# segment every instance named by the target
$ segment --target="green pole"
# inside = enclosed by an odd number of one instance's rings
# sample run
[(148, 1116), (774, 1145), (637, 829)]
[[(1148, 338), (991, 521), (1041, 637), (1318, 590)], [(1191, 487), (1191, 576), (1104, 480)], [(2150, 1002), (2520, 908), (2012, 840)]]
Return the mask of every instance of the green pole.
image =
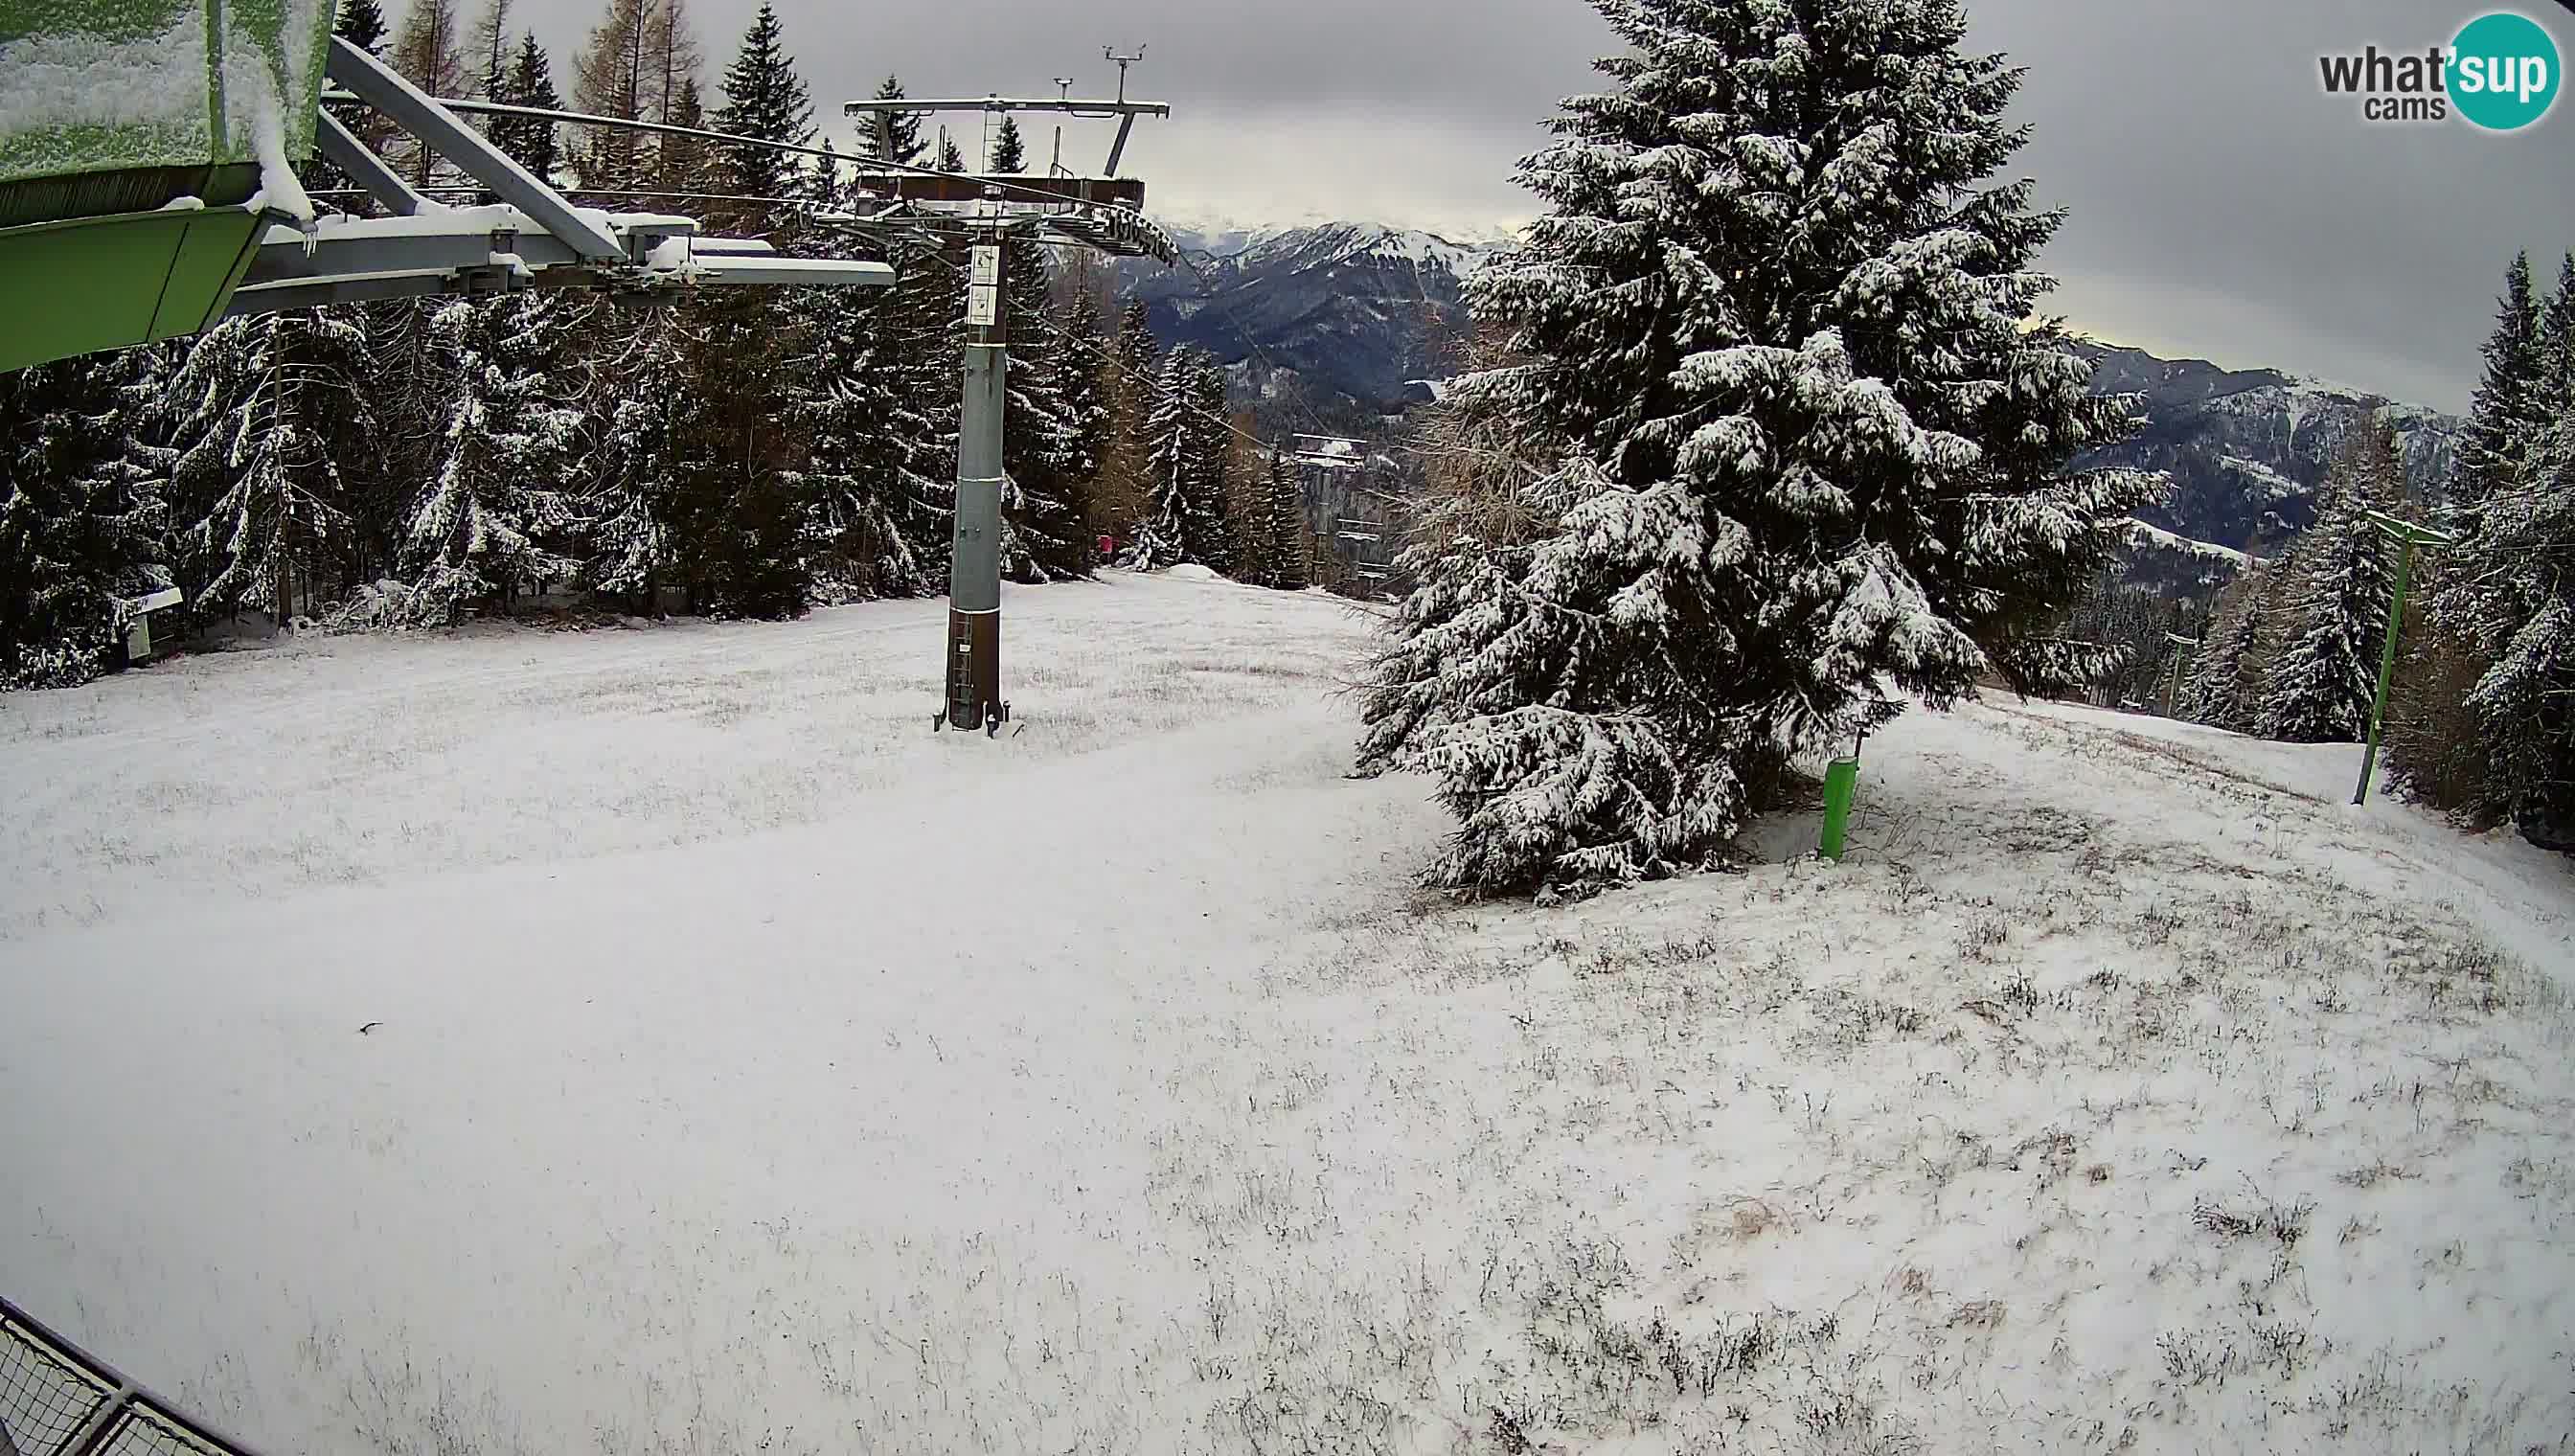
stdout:
[(2384, 715), (2397, 651), (2403, 613), (2410, 576), (2410, 565), (2414, 542), (2409, 535), (2402, 538), (2389, 618), (2382, 649), (2382, 656), (2367, 732), (2367, 746), (2353, 802), (2355, 806), (2365, 804), (2379, 746)]
[(1833, 759), (1828, 767), (1824, 785), (1825, 813), (1819, 848), (1822, 857), (1836, 861), (1842, 857), (1847, 823), (1855, 794), (1857, 759), (1850, 756)]

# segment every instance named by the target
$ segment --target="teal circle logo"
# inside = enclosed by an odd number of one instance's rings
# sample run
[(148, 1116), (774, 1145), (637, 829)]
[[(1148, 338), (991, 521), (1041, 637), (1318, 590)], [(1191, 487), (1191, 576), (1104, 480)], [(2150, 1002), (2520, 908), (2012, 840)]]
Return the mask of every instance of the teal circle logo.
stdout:
[(2518, 14), (2498, 11), (2472, 20), (2454, 39), (2444, 78), (2451, 104), (2466, 121), (2482, 129), (2500, 132), (2516, 131), (2535, 124), (2549, 112), (2561, 87), (2561, 55), (2553, 36), (2537, 22)]

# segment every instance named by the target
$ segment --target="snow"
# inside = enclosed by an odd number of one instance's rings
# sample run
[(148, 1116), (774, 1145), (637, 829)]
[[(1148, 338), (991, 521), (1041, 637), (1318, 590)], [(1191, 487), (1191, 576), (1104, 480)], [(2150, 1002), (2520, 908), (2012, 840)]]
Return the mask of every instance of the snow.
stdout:
[(1495, 251), (1493, 245), (1463, 245), (1419, 230), (1350, 223), (1332, 223), (1260, 235), (1249, 240), (1241, 250), (1228, 256), (1246, 267), (1288, 264), (1299, 270), (1320, 270), (1348, 263), (1400, 264), (1416, 270), (1442, 270), (1462, 280)]
[[(92, 9), (38, 18), (43, 29), (0, 43), (0, 136), (9, 140), (0, 157), (0, 178), (43, 176), (102, 168), (203, 164), (209, 155), (206, 10), (181, 6), (165, 31), (147, 37), (100, 34), (99, 27), (115, 23)], [(292, 0), (283, 6), (282, 58), (237, 20), (227, 26), (222, 52), (223, 111), (230, 152), (259, 162), (264, 204), (309, 222), (315, 216), (285, 152), (291, 118), (306, 132), (318, 101), (315, 40), (325, 26), (321, 0)], [(82, 130), (112, 128), (103, 140)]]
[(1204, 565), (1193, 563), (1183, 563), (1167, 569), (1163, 575), (1172, 580), (1206, 583), (1224, 580), (1220, 575)]
[(2272, 499), (2286, 499), (2307, 494), (2309, 489), (2260, 462), (2230, 455), (2221, 457), (2221, 464), (2244, 479), (2248, 488), (2259, 491)]
[(1547, 908), (1426, 902), (1407, 883), (1448, 829), (1417, 778), (1349, 779), (1348, 678), (1371, 619), (1330, 597), (1172, 580), (1179, 572), (1005, 593), (1015, 733), (932, 735), (944, 603), (869, 604), (786, 624), (333, 639), (177, 661), (73, 691), (0, 698), (0, 969), (12, 1026), (0, 1052), (0, 1289), (141, 1378), (270, 1451), (1492, 1451), (1511, 1430), (1552, 1451), (2113, 1449), (2528, 1449), (2575, 1428), (2561, 1350), (2575, 1286), (2574, 890), (2564, 861), (2349, 793), (2357, 748), (2273, 745), (2157, 720), (2007, 701), (1903, 719), (1867, 741), (1849, 859), (1814, 861), (1812, 811), (1759, 826), (1748, 868)]
[(2249, 565), (2252, 559), (2243, 552), (2182, 536), (2132, 519), (2122, 523), (2132, 541), (2137, 544), (2180, 553), (2194, 557), (2223, 561), (2239, 568)]
[[(207, 145), (206, 14), (202, 5), (181, 8), (165, 31), (151, 36), (120, 38), (67, 29), (17, 36), (0, 43), (0, 136), (8, 140), (0, 155), (0, 178), (43, 176), (94, 164), (154, 165), (162, 161), (204, 160)], [(94, 143), (76, 146), (52, 134), (83, 127), (119, 127), (118, 146), (140, 149), (101, 156)]]

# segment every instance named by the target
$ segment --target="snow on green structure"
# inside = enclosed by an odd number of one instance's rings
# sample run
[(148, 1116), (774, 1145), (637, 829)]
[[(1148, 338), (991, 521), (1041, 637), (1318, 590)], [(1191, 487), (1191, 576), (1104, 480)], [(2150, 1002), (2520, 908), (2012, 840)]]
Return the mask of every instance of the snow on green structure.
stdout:
[(293, 167), (313, 154), (317, 93), (332, 12), (318, 0), (0, 0), (0, 308), (12, 324), (0, 337), (0, 369), (199, 332), (218, 318), (252, 259), (266, 220), (312, 217)]

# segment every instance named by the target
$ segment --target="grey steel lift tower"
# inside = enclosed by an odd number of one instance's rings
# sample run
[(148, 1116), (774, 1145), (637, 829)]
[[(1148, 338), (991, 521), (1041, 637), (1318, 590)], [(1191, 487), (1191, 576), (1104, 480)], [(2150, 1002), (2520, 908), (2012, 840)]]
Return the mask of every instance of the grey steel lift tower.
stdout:
[[(948, 633), (944, 658), (945, 698), (932, 726), (996, 735), (1012, 712), (1002, 694), (1000, 570), (1009, 335), (1004, 246), (1014, 235), (1057, 246), (1082, 246), (1115, 256), (1153, 256), (1170, 263), (1176, 255), (1171, 242), (1142, 215), (1144, 183), (1116, 176), (1136, 116), (1169, 116), (1169, 104), (1126, 100), (1124, 64), (1118, 96), (1115, 100), (981, 98), (968, 100), (870, 100), (846, 102), (845, 114), (875, 117), (876, 159), (861, 159), (855, 185), (870, 201), (866, 214), (838, 220), (866, 229), (911, 231), (969, 245), (967, 315)], [(895, 114), (1053, 112), (1084, 118), (1115, 118), (1120, 125), (1102, 176), (932, 173), (917, 169), (879, 170), (892, 155)]]

